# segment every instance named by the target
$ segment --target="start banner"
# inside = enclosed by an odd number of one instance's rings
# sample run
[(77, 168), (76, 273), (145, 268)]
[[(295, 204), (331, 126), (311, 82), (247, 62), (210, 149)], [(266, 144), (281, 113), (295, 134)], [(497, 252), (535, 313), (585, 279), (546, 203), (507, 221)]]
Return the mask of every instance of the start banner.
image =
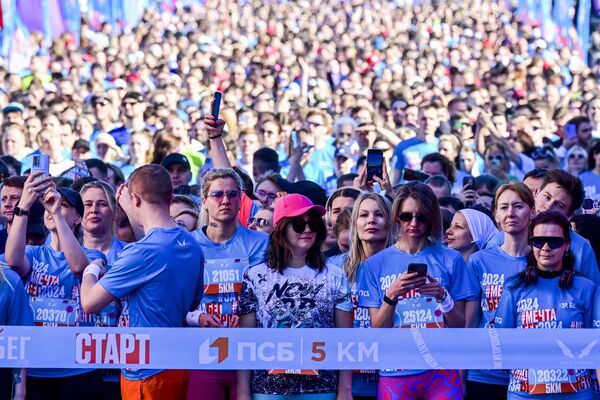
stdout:
[(600, 368), (600, 329), (500, 329), (248, 329), (168, 328), (92, 328), (20, 327), (0, 327), (0, 367), (55, 368), (208, 369), (212, 370), (269, 369), (295, 370), (304, 369), (519, 369), (570, 368), (585, 369)]

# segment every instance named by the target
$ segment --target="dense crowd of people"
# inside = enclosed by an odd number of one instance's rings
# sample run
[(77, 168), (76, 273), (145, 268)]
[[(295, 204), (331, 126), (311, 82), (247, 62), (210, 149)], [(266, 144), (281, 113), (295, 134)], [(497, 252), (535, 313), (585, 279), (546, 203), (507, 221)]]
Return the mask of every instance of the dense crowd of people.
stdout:
[[(31, 35), (29, 70), (15, 72), (1, 66), (4, 79), (0, 84), (1, 129), (0, 250), (0, 325), (227, 328), (516, 328), (565, 329), (600, 328), (600, 237), (600, 86), (600, 63), (588, 68), (577, 51), (545, 42), (539, 26), (524, 24), (505, 3), (488, 0), (447, 2), (377, 1), (278, 2), (209, 0), (167, 11), (149, 7), (132, 31), (115, 33), (107, 23), (96, 33), (83, 21), (80, 45), (66, 34), (46, 48), (41, 36)], [(120, 398), (127, 399), (424, 399), (599, 399), (597, 371), (564, 369), (549, 365), (547, 370), (432, 370), (332, 371), (318, 370), (198, 371), (127, 369), (120, 374), (100, 369), (0, 369), (0, 398), (42, 399)], [(381, 169), (371, 174), (369, 150), (378, 148), (384, 159)], [(49, 156), (49, 176), (32, 167), (34, 158)], [(223, 92), (219, 118), (212, 115), (213, 92)], [(273, 290), (287, 284), (305, 289), (294, 291)]]

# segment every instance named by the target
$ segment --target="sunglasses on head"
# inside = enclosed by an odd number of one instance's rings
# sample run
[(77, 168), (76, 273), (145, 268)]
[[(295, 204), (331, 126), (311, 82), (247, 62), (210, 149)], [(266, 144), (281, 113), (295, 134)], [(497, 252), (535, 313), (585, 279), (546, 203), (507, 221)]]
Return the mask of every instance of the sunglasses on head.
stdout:
[(208, 197), (209, 197), (220, 200), (224, 197), (226, 197), (229, 199), (237, 199), (239, 196), (239, 191), (237, 190), (213, 190), (208, 193)]
[(300, 233), (304, 232), (307, 225), (312, 232), (317, 232), (321, 222), (317, 219), (311, 218), (307, 220), (301, 217), (296, 217), (291, 220), (291, 224), (292, 228), (296, 233)]
[(415, 219), (420, 223), (425, 223), (428, 221), (426, 216), (422, 214), (413, 214), (408, 212), (404, 212), (399, 215), (399, 217), (400, 221), (405, 222), (410, 222), (414, 219)]
[(554, 250), (564, 245), (566, 241), (563, 237), (553, 237), (539, 236), (537, 237), (531, 237), (529, 240), (529, 244), (533, 247), (540, 249), (547, 243), (550, 249)]
[(267, 219), (263, 218), (256, 218), (252, 217), (247, 220), (247, 226), (251, 226), (249, 225), (254, 224), (258, 227), (261, 228), (263, 228), (271, 226), (271, 224)]

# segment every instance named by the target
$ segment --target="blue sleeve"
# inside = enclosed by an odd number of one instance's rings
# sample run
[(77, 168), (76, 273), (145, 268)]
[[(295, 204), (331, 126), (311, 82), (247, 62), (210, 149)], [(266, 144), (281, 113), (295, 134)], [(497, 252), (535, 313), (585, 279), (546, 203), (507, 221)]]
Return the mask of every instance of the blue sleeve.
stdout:
[(381, 292), (380, 287), (378, 284), (378, 278), (375, 274), (372, 265), (366, 260), (358, 269), (357, 279), (358, 301), (358, 306), (368, 308), (377, 308), (381, 307), (383, 296)]
[(480, 284), (481, 275), (481, 271), (478, 264), (479, 258), (474, 258), (476, 257), (471, 256), (466, 265), (467, 269), (467, 278), (469, 282), (469, 286), (474, 289), (474, 298), (468, 300), (475, 300), (479, 301), (482, 297), (481, 285)]
[(586, 288), (585, 295), (584, 304), (586, 307), (584, 311), (583, 327), (588, 329), (593, 328), (594, 312), (594, 305), (596, 286), (591, 286), (588, 288)]
[(140, 287), (160, 273), (163, 270), (152, 271), (148, 271), (145, 260), (136, 248), (132, 246), (123, 250), (118, 258), (108, 272), (100, 279), (99, 284), (116, 298), (121, 298)]
[(452, 276), (451, 278), (449, 292), (453, 300), (458, 301), (472, 301), (477, 300), (478, 290), (478, 283), (469, 278), (467, 271), (467, 267), (462, 257), (457, 254), (454, 258), (452, 268)]
[(402, 152), (404, 148), (404, 146), (401, 147), (399, 143), (396, 148), (394, 152), (394, 156), (396, 160), (394, 167), (396, 169), (402, 170), (404, 167), (404, 160)]
[(14, 326), (33, 326), (33, 317), (31, 308), (29, 302), (29, 297), (25, 291), (23, 284), (19, 276), (15, 272), (12, 280), (7, 275), (7, 280), (10, 280), (10, 284), (13, 292), (11, 303), (9, 307), (8, 319), (7, 324)]
[(593, 328), (597, 328), (596, 329), (600, 328), (600, 287), (597, 287), (596, 290), (595, 295), (595, 299), (593, 303)]
[(265, 262), (266, 254), (268, 247), (269, 242), (267, 234), (260, 234), (260, 241), (258, 241), (252, 250), (251, 254), (250, 254), (248, 262), (250, 267), (256, 266)]
[(201, 256), (200, 257), (200, 273), (198, 277), (198, 280), (193, 300), (193, 306), (199, 307), (201, 301), (204, 294), (204, 281), (203, 283), (204, 275), (204, 270), (205, 260), (204, 256), (202, 252), (200, 252)]
[(495, 328), (516, 328), (516, 316), (515, 309), (516, 305), (513, 299), (513, 290), (509, 289), (506, 283), (503, 292), (501, 296), (498, 308), (496, 314), (494, 324)]

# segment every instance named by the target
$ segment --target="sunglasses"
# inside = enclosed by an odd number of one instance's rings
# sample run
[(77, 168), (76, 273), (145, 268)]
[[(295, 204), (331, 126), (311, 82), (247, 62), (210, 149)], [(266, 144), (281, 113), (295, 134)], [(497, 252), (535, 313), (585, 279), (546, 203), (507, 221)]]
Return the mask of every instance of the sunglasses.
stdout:
[(277, 198), (277, 195), (273, 193), (266, 192), (262, 190), (259, 190), (255, 193), (259, 196), (265, 198), (268, 200), (273, 201)]
[(504, 160), (504, 156), (500, 154), (499, 155), (491, 156), (489, 156), (487, 157), (488, 161), (500, 161)]
[(307, 121), (308, 126), (312, 126), (317, 127), (322, 126), (322, 124), (318, 122), (312, 121)]
[(408, 212), (404, 212), (399, 215), (399, 217), (400, 221), (405, 222), (410, 222), (414, 219), (416, 219), (418, 223), (423, 223), (423, 224), (428, 222), (428, 220), (426, 216), (422, 214), (413, 214)]
[(247, 226), (251, 226), (249, 225), (254, 224), (258, 227), (261, 228), (265, 228), (271, 226), (271, 222), (264, 218), (258, 218), (250, 217), (247, 221)]
[(308, 225), (311, 232), (317, 232), (320, 225), (320, 220), (316, 219), (310, 219), (306, 220), (302, 218), (298, 217), (291, 220), (292, 229), (297, 233), (303, 233)]
[(570, 156), (569, 154), (569, 159), (585, 159), (585, 155), (581, 154), (571, 154)]
[(553, 159), (555, 158), (555, 154), (550, 150), (543, 148), (541, 149), (537, 149), (531, 153), (531, 158), (535, 160), (546, 159)]
[(225, 191), (221, 190), (213, 190), (208, 193), (208, 197), (209, 197), (220, 200), (224, 198), (222, 197), (226, 197), (229, 199), (237, 199), (241, 193), (237, 190), (229, 190)]
[(563, 237), (553, 237), (539, 236), (537, 237), (531, 237), (529, 240), (529, 244), (534, 247), (539, 249), (543, 248), (546, 243), (550, 248), (550, 249), (554, 250), (564, 245), (566, 241)]

